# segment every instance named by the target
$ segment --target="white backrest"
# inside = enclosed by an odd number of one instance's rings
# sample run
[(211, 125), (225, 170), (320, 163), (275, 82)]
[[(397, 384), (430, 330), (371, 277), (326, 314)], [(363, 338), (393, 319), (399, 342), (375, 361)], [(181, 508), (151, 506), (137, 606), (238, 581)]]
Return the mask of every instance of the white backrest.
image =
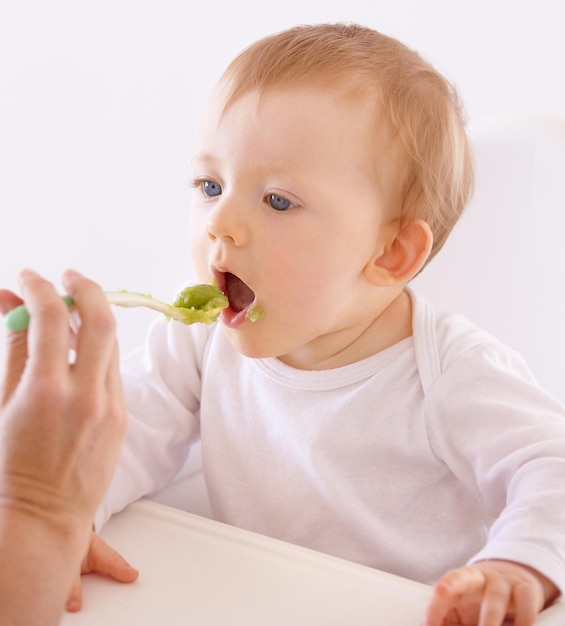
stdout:
[(459, 311), (524, 355), (540, 384), (565, 403), (565, 118), (531, 116), (483, 120), (469, 128), (474, 151), (477, 178), (475, 196), (444, 247), (426, 269), (413, 282), (413, 286), (440, 308)]

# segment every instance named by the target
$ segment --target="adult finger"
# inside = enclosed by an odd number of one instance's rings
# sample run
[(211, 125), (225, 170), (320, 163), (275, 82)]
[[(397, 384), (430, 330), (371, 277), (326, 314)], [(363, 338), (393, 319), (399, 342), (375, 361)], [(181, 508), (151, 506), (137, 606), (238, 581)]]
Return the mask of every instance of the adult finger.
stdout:
[[(120, 450), (126, 435), (128, 420), (128, 416), (121, 374), (118, 343), (116, 339), (115, 342), (110, 364), (107, 371), (106, 386), (109, 402), (113, 404), (115, 418), (121, 421), (119, 432), (121, 433), (119, 439), (120, 445), (119, 450)], [(120, 451), (117, 451), (118, 456)]]
[(83, 376), (94, 384), (100, 385), (105, 382), (107, 370), (113, 357), (116, 331), (115, 319), (103, 292), (99, 285), (81, 275), (73, 270), (69, 270), (63, 276), (63, 283), (69, 294), (72, 297), (81, 319), (80, 327), (77, 332), (75, 371), (78, 378)]
[[(1, 385), (0, 398), (0, 406), (4, 406), (8, 399), (12, 394), (19, 382), (27, 359), (27, 333), (20, 331), (7, 331), (6, 336), (6, 350), (4, 366), (4, 377)], [(12, 292), (7, 290), (0, 290), (0, 314), (5, 315), (23, 302), (21, 298)]]
[(0, 289), (0, 314), (5, 315), (10, 311), (21, 304), (22, 304), (22, 299), (11, 291), (4, 289)]
[(30, 320), (28, 332), (28, 346), (30, 374), (48, 376), (55, 380), (59, 380), (67, 369), (68, 363), (69, 337), (69, 325), (68, 310), (53, 285), (31, 270), (24, 270), (20, 275), (20, 282), (25, 302), (30, 314)]

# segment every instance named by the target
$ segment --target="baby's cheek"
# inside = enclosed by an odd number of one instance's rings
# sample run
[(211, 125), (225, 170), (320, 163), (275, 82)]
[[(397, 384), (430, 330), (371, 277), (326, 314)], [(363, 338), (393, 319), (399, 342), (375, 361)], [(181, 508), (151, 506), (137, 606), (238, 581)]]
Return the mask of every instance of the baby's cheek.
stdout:
[(200, 282), (207, 283), (211, 280), (210, 270), (208, 265), (209, 247), (210, 243), (205, 230), (201, 228), (197, 221), (192, 220), (190, 224), (189, 235), (190, 254)]

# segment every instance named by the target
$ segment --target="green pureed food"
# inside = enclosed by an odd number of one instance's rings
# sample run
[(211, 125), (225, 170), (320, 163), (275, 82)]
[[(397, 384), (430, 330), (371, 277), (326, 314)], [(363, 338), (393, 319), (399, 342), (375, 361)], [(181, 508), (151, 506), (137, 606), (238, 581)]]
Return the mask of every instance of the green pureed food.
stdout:
[(177, 295), (174, 301), (170, 306), (184, 311), (178, 311), (179, 316), (168, 316), (187, 324), (191, 324), (196, 322), (209, 323), (215, 322), (218, 318), (222, 310), (229, 306), (228, 298), (214, 285), (210, 284), (201, 284), (184, 288)]

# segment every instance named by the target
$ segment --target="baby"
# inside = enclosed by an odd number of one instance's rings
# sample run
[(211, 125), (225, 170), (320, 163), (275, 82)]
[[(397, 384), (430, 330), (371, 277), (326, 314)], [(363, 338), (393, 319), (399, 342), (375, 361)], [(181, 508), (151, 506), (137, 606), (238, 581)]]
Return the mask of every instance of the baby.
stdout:
[[(438, 313), (407, 285), (441, 248), (468, 201), (473, 185), (472, 161), (455, 89), (421, 57), (394, 39), (358, 25), (328, 24), (293, 28), (255, 43), (232, 62), (213, 92), (202, 121), (193, 168), (191, 248), (200, 280), (214, 281), (230, 300), (218, 324), (188, 326), (156, 319), (143, 352), (124, 362), (123, 377), (131, 419), (126, 449), (95, 526), (135, 499), (163, 488), (183, 466), (191, 443), (201, 438), (205, 480), (216, 519), (435, 586), (424, 622), (430, 626), (452, 623), (498, 626), (508, 617), (525, 626), (565, 588), (565, 408), (539, 388), (520, 357), (460, 316)], [(127, 579), (128, 568), (96, 537), (84, 567)]]

